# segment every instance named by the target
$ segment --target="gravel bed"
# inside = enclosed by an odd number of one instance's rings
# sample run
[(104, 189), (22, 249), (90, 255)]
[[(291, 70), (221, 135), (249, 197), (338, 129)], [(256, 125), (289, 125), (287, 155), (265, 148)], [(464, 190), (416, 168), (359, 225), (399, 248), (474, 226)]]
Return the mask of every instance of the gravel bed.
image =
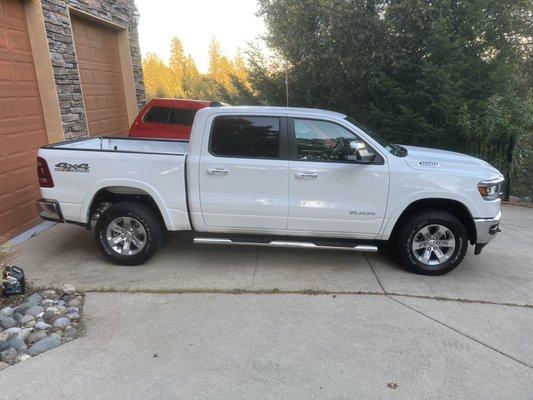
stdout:
[(68, 284), (63, 286), (61, 290), (47, 290), (33, 293), (26, 297), (19, 300), (20, 304), (14, 304), (0, 308), (0, 371), (19, 362), (23, 362), (35, 356), (73, 340), (78, 336), (81, 330), (80, 320), (82, 312), (83, 300), (83, 294), (77, 292), (73, 286)]

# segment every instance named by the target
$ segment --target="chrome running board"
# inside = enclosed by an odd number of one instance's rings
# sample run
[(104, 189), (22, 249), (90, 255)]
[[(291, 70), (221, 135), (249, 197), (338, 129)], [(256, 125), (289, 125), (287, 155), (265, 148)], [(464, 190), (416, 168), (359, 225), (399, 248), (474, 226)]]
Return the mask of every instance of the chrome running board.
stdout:
[(248, 241), (241, 241), (224, 238), (200, 237), (195, 237), (193, 240), (194, 243), (199, 244), (231, 245), (255, 246), (270, 247), (295, 248), (310, 249), (344, 250), (345, 251), (370, 252), (377, 252), (378, 247), (374, 245), (337, 246), (319, 245), (309, 242), (285, 241), (256, 242)]

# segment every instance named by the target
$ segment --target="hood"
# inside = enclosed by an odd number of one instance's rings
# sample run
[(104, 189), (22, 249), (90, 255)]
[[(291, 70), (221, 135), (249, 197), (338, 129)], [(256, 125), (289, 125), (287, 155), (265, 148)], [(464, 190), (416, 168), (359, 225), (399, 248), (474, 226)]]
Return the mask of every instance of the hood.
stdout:
[(408, 154), (404, 159), (408, 166), (416, 170), (449, 171), (460, 171), (466, 173), (470, 173), (482, 176), (485, 179), (491, 179), (499, 177), (502, 174), (488, 163), (480, 159), (464, 154), (443, 150), (411, 146), (403, 146), (408, 150)]

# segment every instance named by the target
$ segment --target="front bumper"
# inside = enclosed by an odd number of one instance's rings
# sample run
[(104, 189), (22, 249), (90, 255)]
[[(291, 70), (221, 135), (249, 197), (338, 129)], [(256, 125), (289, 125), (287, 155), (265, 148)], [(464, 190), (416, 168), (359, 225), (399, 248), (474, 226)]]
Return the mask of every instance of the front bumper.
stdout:
[(39, 214), (42, 219), (50, 221), (63, 223), (65, 221), (63, 217), (59, 203), (57, 201), (44, 199), (38, 199), (37, 202), (37, 210)]
[(484, 246), (494, 239), (497, 233), (501, 232), (500, 225), (499, 227), (501, 216), (501, 211), (493, 218), (480, 218), (474, 219), (477, 234), (475, 250), (475, 254), (479, 254)]

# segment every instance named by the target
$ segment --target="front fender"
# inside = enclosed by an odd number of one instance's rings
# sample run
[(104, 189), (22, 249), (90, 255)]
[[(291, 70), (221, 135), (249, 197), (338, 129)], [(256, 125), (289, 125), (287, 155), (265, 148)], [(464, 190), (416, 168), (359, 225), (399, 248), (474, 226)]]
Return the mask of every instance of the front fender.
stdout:
[(471, 216), (478, 215), (478, 208), (474, 202), (467, 196), (460, 193), (456, 193), (452, 192), (431, 190), (431, 191), (416, 192), (406, 197), (401, 201), (396, 203), (395, 207), (391, 209), (391, 211), (388, 215), (381, 231), (378, 235), (378, 240), (388, 240), (396, 223), (404, 211), (412, 204), (420, 200), (452, 200), (463, 204), (469, 212)]

